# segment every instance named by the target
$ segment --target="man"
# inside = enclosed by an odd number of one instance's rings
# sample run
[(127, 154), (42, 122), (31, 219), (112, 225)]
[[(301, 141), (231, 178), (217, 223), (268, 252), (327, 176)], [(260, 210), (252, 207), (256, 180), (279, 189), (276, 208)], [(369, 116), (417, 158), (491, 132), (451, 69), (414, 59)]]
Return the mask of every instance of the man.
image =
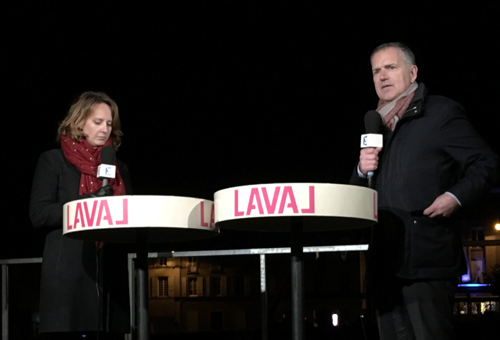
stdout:
[(369, 287), (373, 297), (381, 339), (429, 339), (444, 340), (453, 338), (453, 295), (459, 275), (465, 273), (466, 268), (459, 231), (452, 219), (460, 209), (476, 202), (495, 183), (498, 166), (497, 157), (479, 136), (466, 118), (463, 108), (457, 103), (445, 97), (428, 95), (425, 85), (416, 83), (418, 70), (413, 53), (402, 43), (389, 43), (378, 46), (371, 55), (371, 63), (375, 90), (380, 100), (377, 109), (384, 126), (384, 148), (362, 148), (358, 166), (351, 179), (351, 184), (366, 185), (368, 172), (374, 171), (372, 182), (378, 193), (379, 207), (379, 223), (374, 228), (368, 267)]

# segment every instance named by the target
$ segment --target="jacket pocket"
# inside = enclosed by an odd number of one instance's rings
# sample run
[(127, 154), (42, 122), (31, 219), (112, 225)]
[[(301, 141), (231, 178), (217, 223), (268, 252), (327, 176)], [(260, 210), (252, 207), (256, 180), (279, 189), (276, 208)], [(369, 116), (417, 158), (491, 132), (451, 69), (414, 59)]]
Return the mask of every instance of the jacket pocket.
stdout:
[(454, 234), (451, 228), (449, 219), (435, 219), (425, 216), (412, 216), (410, 223), (410, 235), (409, 244), (411, 265), (414, 269), (431, 268), (449, 268), (455, 265), (456, 260), (455, 256), (454, 241)]

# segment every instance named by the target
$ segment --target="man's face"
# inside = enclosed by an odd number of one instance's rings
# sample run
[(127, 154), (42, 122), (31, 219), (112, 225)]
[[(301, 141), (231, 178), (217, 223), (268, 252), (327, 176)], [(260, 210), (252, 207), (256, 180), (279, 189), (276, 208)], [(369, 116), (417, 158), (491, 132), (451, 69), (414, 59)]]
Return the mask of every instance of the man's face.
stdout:
[(376, 52), (371, 59), (372, 67), (373, 79), (377, 95), (381, 100), (390, 101), (396, 98), (406, 90), (417, 77), (417, 66), (414, 65), (410, 66), (406, 63), (403, 54), (399, 48), (389, 47), (389, 48)]

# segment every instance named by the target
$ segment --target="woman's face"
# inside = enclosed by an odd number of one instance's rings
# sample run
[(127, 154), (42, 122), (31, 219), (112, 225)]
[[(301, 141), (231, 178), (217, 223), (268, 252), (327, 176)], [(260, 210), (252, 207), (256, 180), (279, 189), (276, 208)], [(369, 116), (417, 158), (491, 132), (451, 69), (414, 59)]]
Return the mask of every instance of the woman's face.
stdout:
[(82, 129), (87, 141), (93, 146), (102, 146), (108, 139), (111, 133), (112, 129), (112, 115), (110, 107), (107, 104), (101, 103), (95, 105), (93, 111), (84, 123)]

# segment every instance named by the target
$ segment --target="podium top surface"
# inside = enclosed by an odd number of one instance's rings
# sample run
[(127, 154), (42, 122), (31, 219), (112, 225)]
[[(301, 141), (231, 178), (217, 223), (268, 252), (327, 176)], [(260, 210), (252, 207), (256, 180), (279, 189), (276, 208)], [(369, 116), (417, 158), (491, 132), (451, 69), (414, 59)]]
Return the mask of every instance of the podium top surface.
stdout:
[(351, 185), (320, 183), (276, 183), (272, 184), (257, 184), (229, 188), (217, 191), (214, 195), (215, 213), (215, 223), (222, 228), (261, 231), (289, 231), (292, 219), (302, 218), (303, 231), (327, 231), (367, 227), (377, 223), (377, 192), (369, 188)]
[(63, 235), (80, 239), (98, 240), (108, 242), (136, 243), (140, 237), (146, 237), (148, 242), (186, 241), (211, 237), (219, 234), (214, 222), (214, 206), (213, 201), (196, 198), (173, 196), (140, 196), (127, 195), (96, 198), (90, 198), (72, 201), (67, 203), (63, 206)]

